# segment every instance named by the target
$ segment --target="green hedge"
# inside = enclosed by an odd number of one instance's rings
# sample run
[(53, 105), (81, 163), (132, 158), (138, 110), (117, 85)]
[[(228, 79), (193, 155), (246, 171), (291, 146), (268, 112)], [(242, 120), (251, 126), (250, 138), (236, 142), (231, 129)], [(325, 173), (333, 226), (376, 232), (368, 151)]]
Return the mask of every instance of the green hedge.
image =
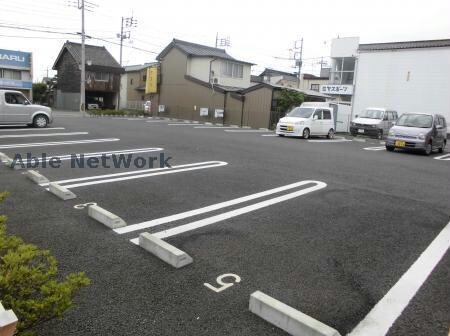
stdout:
[[(80, 289), (90, 284), (89, 278), (83, 273), (72, 273), (66, 276), (61, 282), (57, 279), (62, 277), (58, 274), (57, 260), (47, 250), (43, 250), (34, 245), (25, 243), (20, 237), (8, 235), (6, 231), (6, 216), (0, 216), (0, 299), (5, 309), (12, 309), (19, 319), (17, 335), (34, 335), (33, 328), (49, 320), (59, 317), (73, 305), (73, 298)], [(0, 193), (0, 202), (7, 198), (7, 193)]]
[(102, 110), (98, 109), (100, 110), (89, 110), (86, 112), (90, 115), (95, 116), (103, 116), (107, 115), (112, 116), (143, 116), (144, 112), (143, 111), (133, 110)]

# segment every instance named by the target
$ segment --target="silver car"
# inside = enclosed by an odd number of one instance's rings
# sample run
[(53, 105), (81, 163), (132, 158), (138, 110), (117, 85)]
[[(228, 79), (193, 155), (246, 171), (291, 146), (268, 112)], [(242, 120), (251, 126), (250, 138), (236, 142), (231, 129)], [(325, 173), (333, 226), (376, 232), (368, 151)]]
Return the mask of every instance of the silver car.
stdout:
[(445, 118), (441, 115), (437, 115), (421, 113), (405, 113), (398, 119), (394, 127), (391, 128), (388, 134), (385, 146), (388, 151), (394, 151), (396, 148), (399, 149), (415, 150), (424, 152), (426, 155), (430, 155), (436, 148), (441, 154), (444, 150), (447, 143), (447, 128)]
[(42, 128), (53, 122), (52, 112), (50, 108), (44, 106), (31, 104), (29, 100), (19, 91), (7, 90), (0, 90), (0, 125), (15, 124), (25, 124), (36, 127)]

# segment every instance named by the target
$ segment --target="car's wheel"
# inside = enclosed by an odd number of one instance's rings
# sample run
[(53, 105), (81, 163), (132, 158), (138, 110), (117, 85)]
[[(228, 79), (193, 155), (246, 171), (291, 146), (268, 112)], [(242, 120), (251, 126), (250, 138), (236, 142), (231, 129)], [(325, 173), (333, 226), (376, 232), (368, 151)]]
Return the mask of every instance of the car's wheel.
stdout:
[(310, 130), (307, 128), (306, 127), (303, 131), (302, 136), (304, 139), (309, 139), (310, 137)]
[(445, 140), (442, 146), (442, 147), (439, 148), (439, 153), (443, 153), (446, 146), (446, 142)]
[(383, 139), (383, 130), (379, 130), (378, 135), (378, 139), (381, 140)]
[(395, 148), (394, 146), (387, 146), (386, 144), (386, 150), (392, 152), (396, 149)]
[(427, 156), (431, 154), (432, 152), (432, 144), (430, 141), (426, 146), (424, 152), (426, 156), (427, 154)]
[(327, 135), (328, 140), (329, 139), (333, 139), (335, 134), (334, 129), (330, 129)]
[(33, 126), (39, 128), (43, 128), (47, 127), (48, 123), (48, 118), (44, 115), (39, 115), (35, 117), (34, 116), (33, 122)]
[(284, 134), (278, 134), (279, 137), (284, 137)]

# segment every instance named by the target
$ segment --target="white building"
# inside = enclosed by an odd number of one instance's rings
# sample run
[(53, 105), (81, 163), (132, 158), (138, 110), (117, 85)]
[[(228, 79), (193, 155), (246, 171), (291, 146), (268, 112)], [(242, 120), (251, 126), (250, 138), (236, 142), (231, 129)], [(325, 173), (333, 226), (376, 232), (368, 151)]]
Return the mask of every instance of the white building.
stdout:
[(356, 58), (358, 53), (359, 37), (346, 37), (342, 38), (336, 38), (331, 41), (331, 49), (330, 53), (331, 63), (330, 78), (328, 83), (320, 85), (320, 92), (332, 96), (339, 102), (346, 102), (350, 103), (352, 99), (354, 84), (354, 77)]
[(450, 122), (450, 39), (445, 40), (436, 40), (401, 42), (366, 44), (359, 44), (353, 101), (353, 116), (368, 107), (384, 107), (397, 110), (400, 114), (407, 112), (426, 112), (443, 114)]

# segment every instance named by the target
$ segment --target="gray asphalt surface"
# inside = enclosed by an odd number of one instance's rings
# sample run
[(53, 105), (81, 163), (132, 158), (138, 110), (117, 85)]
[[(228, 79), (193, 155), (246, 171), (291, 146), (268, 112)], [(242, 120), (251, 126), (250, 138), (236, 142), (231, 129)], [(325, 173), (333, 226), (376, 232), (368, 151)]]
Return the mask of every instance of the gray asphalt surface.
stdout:
[[(0, 139), (0, 145), (84, 139), (117, 138), (121, 141), (99, 143), (0, 149), (11, 157), (18, 153), (58, 155), (153, 147), (161, 147), (172, 166), (211, 161), (225, 161), (225, 166), (73, 188), (76, 199), (64, 202), (28, 180), (19, 172), (0, 166), (0, 188), (12, 193), (0, 210), (9, 216), (9, 231), (52, 252), (58, 258), (62, 274), (84, 270), (92, 280), (92, 285), (80, 292), (74, 308), (67, 312), (63, 319), (49, 322), (37, 330), (39, 335), (286, 335), (248, 311), (249, 294), (259, 290), (335, 328), (343, 335), (349, 333), (410, 267), (450, 220), (450, 161), (438, 160), (418, 154), (363, 150), (380, 143), (344, 142), (309, 142), (302, 139), (266, 137), (259, 133), (233, 133), (218, 129), (196, 129), (192, 126), (168, 126), (172, 121), (149, 123), (144, 120), (97, 118), (80, 118), (73, 114), (57, 114), (53, 127), (66, 127), (53, 132), (90, 132), (79, 136)], [(92, 201), (120, 216), (130, 225), (222, 202), (305, 180), (321, 181), (328, 185), (324, 189), (169, 238), (168, 242), (188, 253), (194, 260), (192, 265), (176, 270), (130, 242), (142, 232), (158, 232), (219, 214), (274, 197), (270, 196), (163, 225), (120, 235), (87, 217), (87, 211), (74, 209), (74, 205)], [(391, 329), (387, 335), (447, 335), (450, 323), (450, 261), (448, 252)], [(52, 181), (123, 172), (137, 169), (96, 168), (72, 169), (67, 161), (61, 169), (45, 168), (37, 169)], [(228, 272), (239, 275), (242, 281), (219, 294), (203, 286), (205, 282), (217, 286), (215, 278)], [(160, 152), (134, 154), (152, 157)], [(37, 133), (31, 130), (8, 134)]]

